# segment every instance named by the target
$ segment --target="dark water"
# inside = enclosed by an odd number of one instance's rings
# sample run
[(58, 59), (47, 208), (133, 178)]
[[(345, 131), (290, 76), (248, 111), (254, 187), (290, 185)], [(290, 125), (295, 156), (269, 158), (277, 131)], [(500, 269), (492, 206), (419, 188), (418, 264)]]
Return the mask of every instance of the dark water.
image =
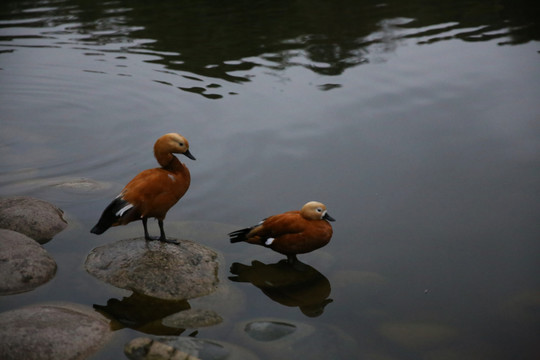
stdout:
[[(231, 342), (248, 348), (262, 359), (276, 358), (272, 351), (242, 342), (238, 328), (248, 320), (267, 317), (311, 325), (326, 339), (340, 338), (349, 345), (333, 355), (315, 347), (313, 353), (293, 351), (289, 358), (429, 359), (540, 359), (540, 209), (540, 15), (534, 1), (158, 1), (3, 1), (0, 7), (0, 196), (29, 195), (51, 201), (66, 211), (71, 226), (45, 246), (59, 264), (56, 278), (32, 292), (0, 298), (1, 311), (44, 301), (68, 301), (91, 305), (129, 297), (129, 293), (103, 284), (84, 272), (83, 262), (91, 248), (142, 233), (140, 223), (114, 229), (98, 238), (88, 232), (107, 203), (137, 171), (156, 166), (150, 149), (159, 135), (173, 131), (185, 134), (198, 161), (189, 161), (193, 185), (179, 204), (169, 212), (165, 225), (169, 235), (195, 240), (222, 251), (225, 259), (220, 271), (221, 280), (242, 299), (233, 305), (211, 305), (225, 320), (215, 327), (186, 330), (185, 335)], [(311, 199), (324, 202), (335, 219), (333, 240), (325, 249), (299, 257), (310, 266), (316, 287), (298, 289), (293, 302), (249, 283), (249, 271), (231, 281), (230, 265), (249, 270), (263, 275), (282, 258), (265, 250), (227, 242), (226, 232), (278, 212), (295, 209)], [(96, 359), (122, 358), (122, 345), (144, 331), (123, 328)], [(105, 183), (100, 189), (69, 188), (64, 184), (85, 178)], [(192, 307), (210, 303), (201, 299), (189, 302)], [(252, 282), (261, 286), (261, 275)]]

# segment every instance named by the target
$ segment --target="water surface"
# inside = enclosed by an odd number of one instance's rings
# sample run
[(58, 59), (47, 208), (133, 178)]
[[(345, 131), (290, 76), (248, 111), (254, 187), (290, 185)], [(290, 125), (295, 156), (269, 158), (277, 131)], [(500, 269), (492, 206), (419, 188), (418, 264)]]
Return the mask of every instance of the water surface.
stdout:
[[(338, 1), (251, 1), (162, 1), (150, 4), (143, 1), (4, 1), (0, 7), (0, 196), (29, 195), (51, 201), (65, 210), (71, 226), (45, 246), (59, 264), (56, 279), (32, 292), (0, 298), (2, 311), (44, 301), (71, 301), (89, 305), (105, 305), (109, 299), (129, 298), (130, 294), (99, 282), (84, 271), (83, 262), (91, 248), (142, 233), (140, 223), (112, 229), (100, 237), (88, 233), (107, 203), (138, 171), (156, 166), (150, 149), (161, 134), (174, 131), (188, 137), (196, 162), (184, 158), (192, 173), (192, 186), (180, 203), (170, 211), (165, 224), (169, 236), (184, 237), (215, 248), (225, 255), (219, 276), (243, 298), (236, 307), (213, 307), (225, 319), (223, 324), (182, 333), (247, 346), (234, 334), (244, 321), (268, 317), (308, 324), (329, 335), (332, 328), (354, 345), (339, 354), (344, 358), (404, 359), (536, 359), (540, 355), (537, 340), (540, 333), (539, 228), (540, 179), (539, 22), (533, 2), (485, 1)], [(226, 231), (253, 224), (268, 215), (298, 208), (310, 199), (324, 202), (335, 219), (334, 236), (329, 246), (299, 258), (311, 267), (320, 291), (299, 296), (303, 300), (321, 297), (322, 308), (292, 306), (246, 282), (230, 281), (232, 264), (251, 266), (253, 261), (272, 267), (282, 258), (262, 248), (227, 243)], [(96, 358), (121, 358), (123, 344), (143, 332), (125, 328)], [(104, 187), (84, 190), (57, 185), (84, 179), (99, 181)], [(259, 348), (250, 348), (262, 359), (273, 359), (273, 354)]]

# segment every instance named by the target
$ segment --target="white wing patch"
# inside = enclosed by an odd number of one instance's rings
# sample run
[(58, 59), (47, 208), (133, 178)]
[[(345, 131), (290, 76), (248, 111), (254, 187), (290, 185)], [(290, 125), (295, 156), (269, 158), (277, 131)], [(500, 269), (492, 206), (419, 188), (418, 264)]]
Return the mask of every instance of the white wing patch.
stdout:
[(173, 181), (171, 182), (176, 182), (176, 181), (175, 177), (171, 174), (168, 174), (168, 177)]
[(268, 246), (270, 246), (273, 242), (275, 239), (273, 238), (269, 238), (265, 241), (265, 245)]
[(120, 217), (123, 216), (124, 213), (130, 209), (134, 207), (133, 206), (132, 204), (127, 204), (127, 205), (123, 207), (119, 210), (117, 211), (115, 215)]

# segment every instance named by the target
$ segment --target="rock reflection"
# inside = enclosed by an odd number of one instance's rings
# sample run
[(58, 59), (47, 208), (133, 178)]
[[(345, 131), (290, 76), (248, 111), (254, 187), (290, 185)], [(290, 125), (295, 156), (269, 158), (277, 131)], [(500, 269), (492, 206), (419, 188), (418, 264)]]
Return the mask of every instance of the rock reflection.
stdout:
[(286, 260), (281, 260), (280, 262), (272, 264), (265, 264), (259, 261), (252, 261), (251, 265), (246, 265), (239, 263), (233, 263), (230, 270), (233, 275), (229, 279), (236, 282), (248, 282), (254, 285), (263, 291), (263, 293), (273, 300), (283, 305), (291, 307), (298, 307), (304, 315), (311, 317), (315, 317), (319, 316), (324, 312), (325, 306), (334, 300), (328, 298), (331, 291), (331, 286), (329, 280), (312, 266), (299, 262), (293, 265), (289, 264)]
[(166, 326), (162, 323), (162, 319), (166, 317), (191, 308), (188, 302), (184, 300), (180, 301), (167, 301), (134, 293), (128, 297), (125, 297), (120, 300), (113, 298), (108, 300), (106, 305), (102, 305), (94, 304), (93, 307), (101, 313), (112, 320), (111, 325), (112, 330), (119, 330), (125, 328), (130, 328), (144, 333), (156, 335), (181, 335), (186, 329)]

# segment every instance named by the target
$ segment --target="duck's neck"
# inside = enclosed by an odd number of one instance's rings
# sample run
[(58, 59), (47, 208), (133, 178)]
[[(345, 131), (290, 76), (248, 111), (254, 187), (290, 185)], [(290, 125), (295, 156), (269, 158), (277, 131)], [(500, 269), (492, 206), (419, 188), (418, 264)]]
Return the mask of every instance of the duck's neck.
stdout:
[(178, 160), (176, 156), (169, 152), (155, 152), (154, 154), (156, 159), (162, 168), (169, 170), (174, 170), (180, 167), (182, 167), (182, 163)]

